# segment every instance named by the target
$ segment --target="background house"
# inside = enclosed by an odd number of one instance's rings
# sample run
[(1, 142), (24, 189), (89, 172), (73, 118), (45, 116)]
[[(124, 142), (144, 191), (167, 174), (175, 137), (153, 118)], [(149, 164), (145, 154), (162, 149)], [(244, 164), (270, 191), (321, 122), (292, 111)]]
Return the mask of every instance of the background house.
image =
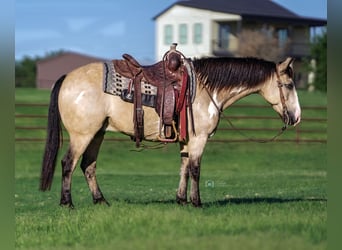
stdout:
[[(300, 16), (289, 10), (269, 0), (241, 0), (237, 1), (217, 0), (189, 0), (187, 1), (178, 1), (154, 17), (155, 22), (156, 48), (156, 58), (161, 58), (172, 42), (178, 43), (178, 49), (182, 51), (187, 57), (220, 56), (238, 56), (241, 51), (241, 47), (239, 48), (241, 34), (246, 31), (256, 31), (276, 39), (276, 44), (272, 47), (277, 47), (283, 49), (283, 56), (291, 56), (296, 58), (295, 68), (297, 85), (303, 86), (307, 82), (305, 70), (303, 68), (303, 58), (310, 56), (310, 41), (312, 32), (315, 32), (316, 27), (321, 27), (327, 24), (327, 20)], [(252, 42), (254, 37), (249, 37)]]
[[(312, 18), (300, 16), (270, 0), (188, 0), (176, 2), (154, 17), (155, 23), (155, 55), (156, 61), (160, 60), (173, 42), (178, 43), (178, 48), (186, 57), (221, 56), (256, 56), (275, 61), (282, 60), (289, 56), (296, 58), (295, 65), (295, 79), (298, 87), (305, 87), (308, 80), (307, 68), (304, 59), (310, 59), (310, 39), (315, 31), (319, 32), (321, 26), (326, 26), (327, 21), (323, 19)], [(37, 62), (36, 83), (37, 88), (50, 88), (60, 76), (80, 66), (96, 61), (106, 61), (102, 59), (71, 52), (66, 52), (41, 60)], [(257, 38), (260, 34), (269, 37), (274, 38), (270, 44), (264, 43), (263, 47), (257, 43)], [(253, 45), (257, 44), (257, 49), (263, 53), (254, 55), (248, 50), (244, 40)], [(246, 39), (242, 39), (246, 31), (254, 31)], [(273, 56), (280, 51), (279, 59)], [(273, 52), (278, 49), (277, 53)]]
[(76, 68), (86, 64), (98, 61), (106, 61), (103, 59), (93, 57), (72, 52), (66, 52), (41, 60), (37, 62), (36, 83), (37, 88), (46, 88), (50, 89), (59, 77), (71, 71)]

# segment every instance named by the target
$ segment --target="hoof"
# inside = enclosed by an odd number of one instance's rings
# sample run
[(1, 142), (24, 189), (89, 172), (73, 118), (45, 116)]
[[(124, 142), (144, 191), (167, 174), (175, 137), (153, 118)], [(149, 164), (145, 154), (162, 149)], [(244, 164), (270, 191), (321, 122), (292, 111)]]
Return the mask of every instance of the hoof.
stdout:
[(197, 208), (201, 208), (202, 206), (201, 201), (191, 201), (192, 205)]
[(60, 206), (63, 207), (67, 208), (74, 209), (74, 206), (72, 202), (60, 202)]
[(110, 206), (110, 203), (106, 201), (106, 198), (105, 200), (102, 196), (102, 198), (94, 199), (93, 202), (95, 204), (102, 204), (100, 205), (104, 204), (108, 206)]
[(187, 205), (188, 203), (186, 198), (182, 198), (177, 196), (176, 198), (176, 202), (181, 205)]

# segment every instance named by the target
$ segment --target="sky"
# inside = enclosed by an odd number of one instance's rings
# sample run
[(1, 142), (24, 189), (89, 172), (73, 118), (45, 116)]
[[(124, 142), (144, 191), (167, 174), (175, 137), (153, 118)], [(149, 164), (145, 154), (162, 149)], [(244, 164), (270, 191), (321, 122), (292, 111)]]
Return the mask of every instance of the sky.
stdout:
[[(155, 39), (153, 18), (171, 5), (177, 0), (99, 0), (95, 1), (85, 0), (16, 0), (15, 49), (15, 59), (19, 60), (26, 56), (33, 57), (44, 56), (48, 53), (61, 50), (72, 51), (100, 58), (108, 59), (121, 58), (122, 53), (129, 53), (141, 61), (155, 61)], [(321, 18), (327, 18), (327, 0), (275, 0), (273, 1), (302, 16)]]

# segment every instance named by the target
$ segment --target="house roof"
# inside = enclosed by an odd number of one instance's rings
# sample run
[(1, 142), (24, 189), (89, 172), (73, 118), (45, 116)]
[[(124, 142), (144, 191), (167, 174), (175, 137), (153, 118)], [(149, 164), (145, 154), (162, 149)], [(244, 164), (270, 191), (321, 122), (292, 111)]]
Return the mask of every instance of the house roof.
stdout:
[(61, 52), (56, 54), (45, 58), (43, 58), (37, 61), (37, 64), (40, 64), (56, 60), (60, 60), (60, 58), (69, 57), (80, 58), (88, 60), (97, 61), (104, 61), (104, 59), (102, 58), (95, 57), (79, 53), (70, 51), (63, 51)]
[(270, 0), (209, 0), (188, 0), (186, 1), (178, 1), (157, 15), (153, 18), (154, 20), (165, 13), (171, 8), (177, 5), (181, 6), (213, 11), (217, 12), (235, 14), (241, 15), (244, 19), (259, 19), (270, 20), (277, 21), (275, 20), (283, 21), (306, 24), (312, 26), (325, 26), (327, 22), (325, 19), (322, 19), (306, 17), (301, 16)]

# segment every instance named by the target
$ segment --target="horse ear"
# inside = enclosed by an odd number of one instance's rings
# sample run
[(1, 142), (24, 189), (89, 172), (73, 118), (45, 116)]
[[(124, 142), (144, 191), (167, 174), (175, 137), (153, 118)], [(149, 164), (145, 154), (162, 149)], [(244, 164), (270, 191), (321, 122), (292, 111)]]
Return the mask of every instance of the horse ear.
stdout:
[(293, 69), (293, 64), (295, 60), (294, 58), (288, 57), (287, 60), (289, 59), (289, 62), (287, 67), (291, 67), (289, 68)]
[(294, 58), (290, 57), (287, 57), (287, 59), (283, 61), (278, 64), (279, 69), (280, 73), (281, 71), (285, 71), (286, 69), (290, 67), (292, 70), (293, 68), (293, 66)]

